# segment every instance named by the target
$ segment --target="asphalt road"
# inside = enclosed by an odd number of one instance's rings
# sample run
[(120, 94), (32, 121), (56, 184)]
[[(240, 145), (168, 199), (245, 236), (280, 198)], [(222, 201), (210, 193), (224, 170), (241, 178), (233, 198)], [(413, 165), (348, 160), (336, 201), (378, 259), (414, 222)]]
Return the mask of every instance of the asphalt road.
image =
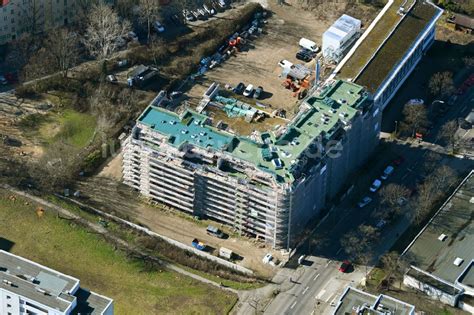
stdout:
[[(417, 182), (423, 179), (422, 169), (425, 157), (432, 150), (445, 150), (432, 144), (437, 138), (438, 131), (445, 122), (460, 117), (464, 117), (473, 108), (474, 88), (468, 92), (459, 98), (446, 115), (438, 120), (424, 142), (388, 142), (387, 147), (376, 163), (368, 171), (364, 178), (359, 179), (355, 185), (363, 188), (362, 193), (347, 196), (325, 219), (316, 230), (310, 239), (319, 240), (316, 248), (310, 248), (308, 243), (303, 244), (294, 256), (307, 255), (307, 264), (298, 267), (281, 287), (281, 293), (266, 307), (265, 314), (330, 314), (334, 309), (339, 297), (349, 284), (357, 285), (365, 278), (366, 268), (357, 266), (352, 272), (345, 274), (338, 271), (341, 261), (347, 258), (341, 239), (346, 234), (362, 225), (370, 225), (375, 226), (378, 220), (372, 216), (381, 206), (377, 194), (370, 193), (368, 189), (371, 181), (379, 176), (386, 165), (400, 154), (405, 160), (383, 184), (392, 183), (400, 184), (413, 189)], [(408, 227), (410, 223), (408, 216), (404, 216), (387, 223), (380, 231), (379, 243), (374, 244), (374, 258), (368, 269), (377, 261), (379, 257), (389, 250)], [(460, 173), (472, 167), (472, 160), (457, 158), (445, 155), (440, 164), (448, 165)], [(356, 202), (366, 195), (370, 196), (374, 199), (372, 203), (361, 209), (356, 206)]]

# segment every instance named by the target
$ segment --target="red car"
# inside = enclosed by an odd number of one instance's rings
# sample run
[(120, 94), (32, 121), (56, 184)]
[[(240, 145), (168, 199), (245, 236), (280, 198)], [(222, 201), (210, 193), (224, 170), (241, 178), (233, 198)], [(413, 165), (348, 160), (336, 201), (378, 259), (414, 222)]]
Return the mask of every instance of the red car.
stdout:
[(350, 261), (348, 260), (344, 260), (341, 264), (339, 268), (339, 271), (343, 273), (346, 273), (349, 269), (352, 266)]
[(404, 162), (404, 158), (401, 156), (397, 157), (393, 162), (393, 165), (394, 163), (397, 167), (398, 166)]

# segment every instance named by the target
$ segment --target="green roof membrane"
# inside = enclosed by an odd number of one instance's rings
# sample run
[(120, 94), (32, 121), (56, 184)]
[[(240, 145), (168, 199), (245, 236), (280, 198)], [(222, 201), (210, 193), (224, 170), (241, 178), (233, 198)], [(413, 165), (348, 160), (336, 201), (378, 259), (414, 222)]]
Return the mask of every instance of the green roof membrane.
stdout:
[(359, 107), (366, 103), (367, 95), (360, 86), (348, 82), (338, 81), (324, 90), (319, 96), (310, 97), (307, 102), (310, 107), (307, 111), (299, 115), (286, 127), (286, 131), (277, 136), (272, 132), (262, 133), (262, 143), (258, 143), (248, 138), (233, 135), (219, 131), (207, 124), (208, 117), (188, 110), (181, 116), (160, 108), (148, 107), (138, 120), (149, 126), (154, 130), (168, 137), (168, 142), (173, 146), (179, 148), (184, 142), (206, 149), (210, 148), (217, 151), (223, 150), (237, 158), (250, 162), (258, 168), (273, 174), (279, 182), (291, 182), (293, 178), (291, 170), (307, 147), (316, 137), (321, 136), (328, 138), (335, 132), (340, 130), (339, 126), (349, 122), (355, 115)]
[(210, 148), (217, 150), (225, 148), (230, 144), (233, 138), (232, 136), (216, 131), (210, 126), (204, 124), (209, 117), (202, 115), (190, 111), (186, 112), (181, 119), (177, 114), (153, 107), (148, 107), (138, 120), (149, 126), (154, 130), (169, 137), (168, 142), (175, 147), (179, 147), (184, 143), (192, 144), (205, 149)]
[(439, 11), (440, 10), (431, 4), (424, 1), (417, 1), (413, 8), (406, 15), (389, 38), (383, 45), (359, 76), (355, 80), (356, 83), (367, 88), (371, 93), (375, 93), (383, 82), (407, 52), (409, 48), (413, 45), (417, 38)]

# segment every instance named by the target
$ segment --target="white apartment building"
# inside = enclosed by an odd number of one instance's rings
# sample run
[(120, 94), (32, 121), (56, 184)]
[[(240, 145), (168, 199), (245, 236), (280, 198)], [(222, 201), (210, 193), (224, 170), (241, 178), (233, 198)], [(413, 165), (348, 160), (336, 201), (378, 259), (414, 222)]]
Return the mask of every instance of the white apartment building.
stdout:
[[(302, 105), (303, 110), (289, 123), (271, 131), (261, 133), (253, 139), (224, 131), (213, 126), (210, 117), (190, 110), (177, 113), (150, 105), (140, 117), (130, 136), (123, 141), (124, 155), (123, 166), (124, 182), (137, 190), (150, 199), (189, 213), (194, 216), (207, 217), (231, 226), (239, 233), (259, 238), (275, 248), (292, 248), (309, 220), (317, 218), (329, 198), (333, 198), (345, 182), (348, 176), (362, 164), (377, 145), (381, 113), (373, 105), (364, 89), (350, 82), (339, 81), (330, 83), (319, 95), (310, 96)], [(331, 145), (339, 146), (336, 157), (330, 154)]]
[(77, 314), (100, 315), (114, 315), (113, 300), (90, 291), (80, 288), (80, 280), (21, 257), (2, 250), (0, 250), (0, 314), (5, 315), (62, 315)]
[(69, 24), (74, 20), (76, 13), (76, 0), (0, 0), (0, 46), (18, 38), (22, 33), (29, 32), (40, 33), (54, 28)]

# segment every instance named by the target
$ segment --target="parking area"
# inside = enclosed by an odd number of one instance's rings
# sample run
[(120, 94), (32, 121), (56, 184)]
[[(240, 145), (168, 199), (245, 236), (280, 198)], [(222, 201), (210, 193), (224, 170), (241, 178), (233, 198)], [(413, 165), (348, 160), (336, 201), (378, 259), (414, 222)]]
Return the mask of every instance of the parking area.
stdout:
[[(315, 59), (307, 63), (296, 59), (295, 55), (299, 49), (298, 41), (302, 38), (307, 38), (315, 42), (320, 46), (322, 35), (333, 21), (332, 19), (322, 20), (317, 20), (312, 12), (305, 11), (294, 8), (276, 6), (272, 8), (272, 13), (266, 18), (261, 26), (262, 33), (250, 37), (237, 53), (233, 54), (230, 58), (218, 66), (206, 72), (202, 78), (191, 87), (189, 94), (191, 104), (197, 105), (204, 92), (213, 82), (218, 82), (223, 88), (227, 83), (231, 89), (241, 82), (246, 86), (252, 84), (255, 88), (259, 86), (264, 88), (258, 103), (263, 104), (270, 113), (280, 109), (286, 112), (286, 118), (290, 119), (294, 115), (298, 100), (289, 89), (285, 89), (282, 85), (285, 78), (281, 76), (282, 68), (277, 64), (282, 60), (287, 60), (295, 64), (301, 63), (314, 72)], [(255, 100), (242, 98), (243, 101), (247, 101), (251, 105), (255, 104)]]

